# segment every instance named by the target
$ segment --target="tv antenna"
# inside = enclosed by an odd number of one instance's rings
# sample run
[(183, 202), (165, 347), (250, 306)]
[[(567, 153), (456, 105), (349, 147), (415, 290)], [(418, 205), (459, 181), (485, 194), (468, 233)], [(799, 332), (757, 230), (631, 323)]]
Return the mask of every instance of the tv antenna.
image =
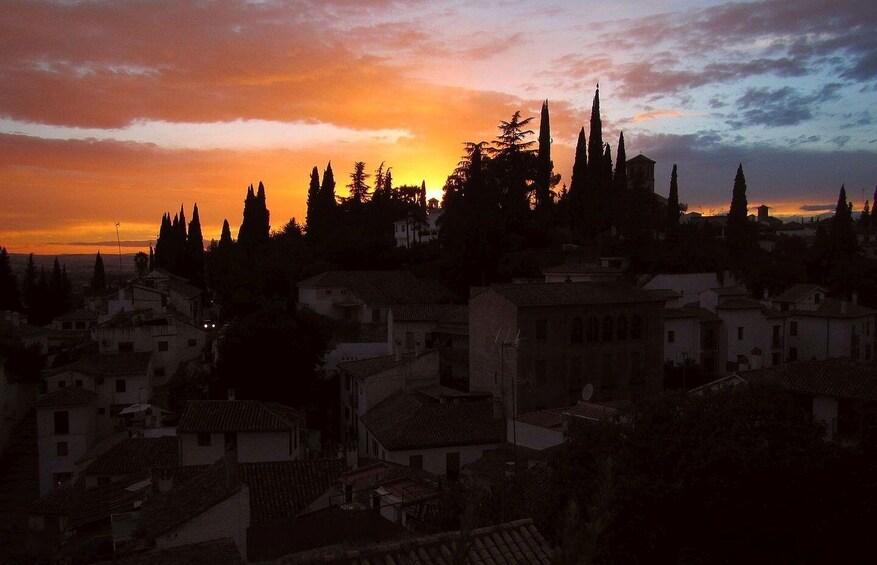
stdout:
[(120, 272), (119, 270), (120, 286), (123, 279), (122, 255), (119, 232), (120, 222), (115, 222), (115, 226), (117, 237), (119, 264)]

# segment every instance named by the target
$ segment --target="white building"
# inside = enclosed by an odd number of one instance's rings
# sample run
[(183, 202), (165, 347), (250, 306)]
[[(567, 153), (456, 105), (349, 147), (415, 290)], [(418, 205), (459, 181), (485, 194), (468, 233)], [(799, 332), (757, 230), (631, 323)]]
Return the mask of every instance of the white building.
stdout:
[(95, 443), (98, 437), (95, 414), (97, 403), (97, 394), (92, 391), (74, 387), (56, 390), (40, 398), (36, 403), (40, 495), (44, 496), (56, 488), (69, 482), (74, 478), (75, 464)]
[(234, 453), (236, 462), (248, 463), (298, 460), (302, 455), (300, 436), (302, 418), (299, 412), (283, 405), (249, 400), (204, 400), (188, 402), (177, 428), (180, 446), (180, 464), (186, 466), (211, 464), (230, 453)]
[(436, 240), (439, 232), (438, 219), (443, 215), (443, 210), (437, 207), (438, 203), (434, 198), (429, 201), (435, 203), (426, 209), (426, 221), (424, 222), (412, 216), (404, 219), (400, 220), (394, 222), (394, 235), (397, 247), (409, 248), (415, 244), (424, 244)]
[(360, 417), (359, 438), (360, 456), (384, 460), (456, 479), (462, 467), (480, 458), (488, 451), (496, 448), (506, 441), (506, 420), (495, 413), (491, 402), (436, 402), (420, 395), (398, 391)]

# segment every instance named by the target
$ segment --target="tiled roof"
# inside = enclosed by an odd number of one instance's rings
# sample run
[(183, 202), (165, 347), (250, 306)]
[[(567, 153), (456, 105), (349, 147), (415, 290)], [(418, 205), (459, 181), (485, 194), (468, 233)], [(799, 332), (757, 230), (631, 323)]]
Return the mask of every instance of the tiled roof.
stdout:
[(239, 565), (243, 565), (244, 562), (233, 540), (226, 538), (190, 544), (163, 549), (157, 549), (135, 554), (119, 556), (110, 561), (102, 562), (96, 565)]
[(284, 557), (273, 562), (278, 565), (296, 565), (330, 563), (340, 564), (385, 565), (396, 564), (447, 565), (464, 562), (471, 565), (549, 564), (552, 558), (552, 549), (530, 519), (525, 519), (489, 527), (472, 530), (467, 539), (463, 539), (459, 531), (416, 537), (412, 539), (355, 547), (327, 547)]
[(209, 467), (203, 472), (177, 485), (172, 489), (149, 500), (143, 506), (142, 519), (147, 537), (153, 539), (201, 514), (242, 490), (241, 483), (231, 470), (227, 468), (224, 461), (220, 460)]
[(825, 290), (817, 284), (796, 284), (772, 299), (777, 302), (796, 302), (811, 292), (818, 290), (824, 294)]
[(129, 438), (117, 444), (94, 460), (83, 472), (87, 475), (124, 475), (155, 467), (164, 467), (178, 464), (178, 447), (177, 438), (172, 436), (154, 438)]
[(853, 318), (877, 314), (877, 310), (847, 301), (836, 298), (824, 299), (815, 310), (794, 309), (794, 315), (819, 317), (840, 318)]
[(541, 269), (543, 274), (587, 274), (610, 273), (620, 273), (624, 270), (620, 267), (612, 267), (594, 263), (588, 263), (577, 262), (573, 263), (565, 263)]
[(360, 418), (362, 422), (386, 449), (396, 450), (448, 446), (499, 443), (505, 441), (506, 423), (504, 419), (493, 418), (493, 409), (490, 403), (482, 402), (442, 403), (429, 402), (419, 395), (398, 391), (375, 406)]
[(406, 271), (327, 271), (298, 283), (298, 287), (337, 288), (348, 288), (357, 297), (368, 305), (385, 306), (400, 304), (426, 304), (454, 301), (455, 297), (452, 292), (435, 280), (418, 278)]
[(79, 360), (69, 364), (52, 369), (48, 374), (55, 374), (69, 370), (91, 375), (110, 377), (118, 376), (141, 375), (147, 375), (153, 352), (128, 352), (126, 353), (110, 353), (86, 355)]
[(636, 156), (632, 158), (627, 160), (626, 163), (630, 163), (643, 162), (650, 163), (654, 164), (656, 162), (646, 157), (641, 153)]
[(564, 411), (563, 415), (579, 418), (598, 421), (611, 419), (618, 411), (611, 407), (603, 405), (580, 401), (574, 406)]
[(463, 471), (474, 472), (492, 481), (501, 481), (505, 478), (509, 463), (517, 461), (520, 468), (527, 469), (530, 462), (547, 462), (555, 451), (551, 450), (540, 451), (522, 446), (515, 446), (511, 443), (504, 443), (496, 449), (489, 451), (480, 458), (465, 466)]
[(545, 410), (539, 410), (518, 415), (516, 419), (518, 422), (548, 429), (555, 430), (561, 429), (562, 425), (562, 415), (563, 409), (547, 409)]
[(132, 511), (139, 507), (140, 503), (147, 497), (152, 485), (150, 472), (141, 472), (133, 474), (113, 483), (85, 489), (77, 489), (73, 493), (69, 516), (70, 523), (74, 528), (109, 521), (111, 514)]
[(230, 432), (289, 431), (294, 424), (261, 402), (252, 400), (194, 400), (188, 402), (179, 422), (177, 429), (178, 433), (205, 432)]
[(97, 393), (92, 391), (77, 387), (66, 387), (54, 391), (39, 398), (35, 404), (36, 408), (56, 407), (79, 406), (87, 405), (92, 402), (97, 398)]
[(292, 518), (326, 492), (336, 481), (344, 469), (344, 461), (340, 459), (322, 459), (318, 460), (285, 461), (258, 463), (240, 463), (239, 468), (241, 479), (249, 487), (251, 523), (255, 524), (284, 519)]
[(791, 391), (806, 394), (873, 401), (877, 401), (877, 369), (835, 360), (793, 362), (768, 369), (739, 373), (745, 380), (763, 380), (780, 384)]
[(196, 297), (202, 293), (201, 289), (189, 284), (183, 280), (175, 277), (168, 278), (168, 285), (169, 291), (182, 296), (185, 298), (192, 298)]
[(645, 289), (650, 293), (655, 296), (667, 300), (682, 297), (682, 294), (672, 289)]
[(666, 308), (664, 311), (664, 315), (665, 319), (680, 319), (695, 318), (701, 321), (718, 321), (719, 319), (716, 314), (704, 308), (693, 306), (686, 306), (681, 308)]
[(407, 362), (407, 359), (397, 359), (395, 355), (384, 356), (338, 363), (337, 368), (357, 378), (365, 378), (399, 366)]
[(450, 319), (457, 319), (468, 316), (468, 306), (451, 304), (402, 304), (391, 307), (394, 321), (436, 321)]
[(716, 306), (716, 309), (738, 310), (743, 309), (760, 309), (763, 307), (762, 303), (757, 300), (749, 298), (734, 298), (732, 299), (724, 300)]
[(27, 507), (26, 512), (33, 514), (56, 514), (65, 515), (69, 513), (74, 487), (71, 485), (65, 485), (33, 502)]
[(648, 291), (623, 283), (583, 282), (570, 282), (568, 283), (533, 283), (492, 285), (489, 289), (504, 297), (509, 301), (519, 306), (549, 306), (626, 303), (660, 302), (665, 299), (653, 295)]

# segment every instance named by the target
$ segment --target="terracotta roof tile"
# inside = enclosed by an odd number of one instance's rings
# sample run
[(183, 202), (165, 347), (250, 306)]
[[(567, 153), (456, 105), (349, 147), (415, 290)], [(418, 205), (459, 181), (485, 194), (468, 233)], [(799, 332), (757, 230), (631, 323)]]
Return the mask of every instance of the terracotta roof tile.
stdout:
[(444, 446), (498, 443), (505, 441), (506, 420), (493, 418), (493, 409), (490, 403), (480, 402), (443, 403), (431, 402), (419, 395), (398, 391), (375, 406), (359, 419), (386, 449), (394, 450)]
[(178, 464), (178, 445), (177, 438), (172, 436), (153, 438), (130, 438), (123, 440), (95, 459), (83, 472), (87, 475), (122, 475), (134, 473), (146, 469), (171, 466)]
[(399, 564), (438, 565), (447, 565), (458, 562), (461, 556), (466, 563), (475, 565), (549, 564), (554, 552), (530, 519), (525, 519), (489, 527), (472, 530), (461, 551), (461, 533), (457, 531), (416, 537), (404, 540), (356, 547), (334, 546), (286, 556), (275, 561), (275, 565), (296, 565), (330, 563), (345, 564), (395, 565)]
[(166, 549), (157, 549), (146, 552), (117, 557), (110, 561), (103, 562), (96, 565), (157, 565), (243, 565), (244, 561), (232, 539), (225, 538), (215, 540), (178, 546)]
[(264, 403), (252, 400), (196, 400), (188, 403), (181, 417), (177, 429), (178, 433), (235, 431), (240, 432), (273, 431), (285, 431), (291, 429), (295, 423), (287, 420), (285, 414), (281, 415), (279, 410), (273, 410)]
[(326, 492), (333, 485), (344, 470), (344, 461), (340, 459), (322, 459), (318, 460), (285, 461), (260, 463), (239, 463), (240, 478), (250, 489), (250, 503), (251, 523), (255, 524), (284, 519), (292, 518)]
[(779, 384), (794, 392), (813, 395), (819, 395), (873, 401), (877, 401), (877, 369), (837, 360), (814, 360), (793, 362), (771, 368), (740, 373), (745, 380), (762, 380)]

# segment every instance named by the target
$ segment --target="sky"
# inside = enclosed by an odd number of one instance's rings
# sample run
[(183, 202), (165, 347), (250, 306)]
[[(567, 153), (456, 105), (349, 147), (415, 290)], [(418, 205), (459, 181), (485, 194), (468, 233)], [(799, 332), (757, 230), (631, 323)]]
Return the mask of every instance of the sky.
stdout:
[(218, 238), (223, 218), (238, 232), (247, 185), (264, 182), (274, 230), (293, 217), (304, 222), (310, 169), (332, 163), (341, 196), (355, 161), (364, 161), (371, 172), (384, 162), (397, 185), (426, 183), (430, 196), (441, 197), (441, 185), (460, 159), (464, 142), (494, 139), (498, 123), (520, 110), (537, 128), (541, 102), (549, 99), (555, 170), (569, 183), (577, 131), (588, 123), (595, 87), (599, 82), (604, 138), (614, 149), (623, 130), (628, 159), (641, 153), (656, 161), (656, 192), (667, 195), (671, 167), (678, 163), (680, 199), (704, 214), (726, 212), (738, 163), (744, 167), (750, 208), (766, 203), (778, 215), (808, 217), (834, 207), (842, 183), (857, 210), (874, 195), (877, 174), (877, 14), (871, 0), (650, 1), (398, 0), (155, 0), (149, 1), (3, 0), (0, 15), (0, 177), (4, 186), (0, 218), (0, 245), (12, 252), (59, 253), (114, 252), (118, 237), (127, 253), (142, 249), (156, 237), (162, 214), (198, 204), (205, 238)]

